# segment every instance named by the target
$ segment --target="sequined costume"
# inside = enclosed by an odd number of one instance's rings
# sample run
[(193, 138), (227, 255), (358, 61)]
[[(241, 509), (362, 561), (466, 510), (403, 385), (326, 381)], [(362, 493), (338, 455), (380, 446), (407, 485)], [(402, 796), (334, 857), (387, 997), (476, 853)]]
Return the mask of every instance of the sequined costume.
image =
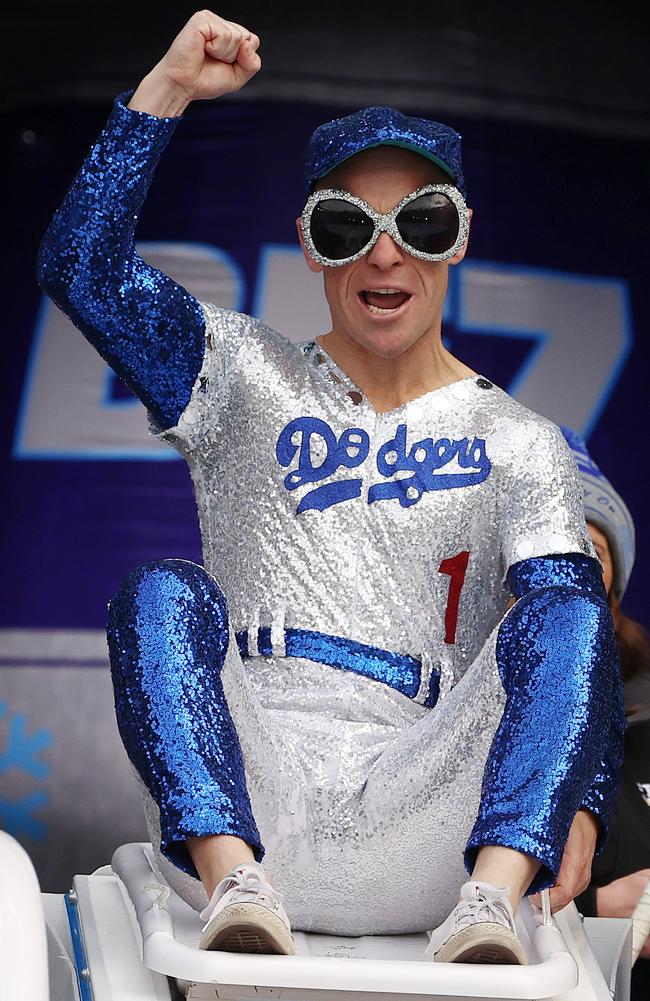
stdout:
[[(622, 717), (614, 641), (597, 565), (585, 527), (580, 483), (559, 431), (482, 377), (465, 378), (380, 415), (317, 343), (294, 345), (253, 318), (196, 302), (186, 291), (144, 263), (134, 252), (134, 226), (156, 164), (176, 122), (130, 111), (118, 102), (106, 129), (87, 160), (41, 246), (41, 284), (149, 408), (159, 433), (182, 453), (190, 466), (198, 504), (206, 571), (177, 559), (149, 565), (131, 574), (112, 603), (109, 636), (118, 720), (125, 746), (140, 777), (154, 850), (168, 881), (197, 908), (206, 902), (183, 840), (193, 834), (234, 833), (249, 841), (282, 891), (294, 927), (345, 934), (409, 931), (434, 927), (451, 909), (464, 873), (482, 844), (504, 844), (533, 855), (543, 864), (534, 889), (556, 876), (570, 823), (580, 805), (589, 806), (605, 826), (620, 756)], [(510, 595), (521, 599), (505, 614)]]

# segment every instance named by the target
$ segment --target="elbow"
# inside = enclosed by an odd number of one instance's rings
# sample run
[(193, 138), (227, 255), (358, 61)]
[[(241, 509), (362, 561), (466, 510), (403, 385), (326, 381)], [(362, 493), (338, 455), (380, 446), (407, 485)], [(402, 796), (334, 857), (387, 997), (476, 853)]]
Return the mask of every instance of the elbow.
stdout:
[(41, 242), (38, 250), (36, 264), (36, 277), (38, 284), (44, 293), (50, 297), (57, 305), (63, 308), (70, 302), (70, 295), (75, 271), (74, 266), (74, 256), (70, 250), (70, 234), (61, 233), (55, 216)]
[(37, 256), (36, 267), (36, 276), (38, 284), (43, 291), (52, 298), (58, 298), (57, 292), (62, 284), (62, 276), (64, 269), (64, 262), (63, 255), (55, 250), (51, 236), (51, 225), (40, 244)]

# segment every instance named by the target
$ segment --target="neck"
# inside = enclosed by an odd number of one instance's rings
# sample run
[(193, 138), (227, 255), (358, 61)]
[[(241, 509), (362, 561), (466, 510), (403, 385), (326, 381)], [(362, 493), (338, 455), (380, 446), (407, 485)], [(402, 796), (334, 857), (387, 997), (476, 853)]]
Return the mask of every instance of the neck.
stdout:
[(376, 410), (382, 412), (392, 410), (426, 393), (477, 373), (454, 357), (442, 344), (440, 329), (424, 335), (399, 356), (388, 358), (380, 356), (343, 333), (333, 330), (317, 339), (340, 369), (354, 382)]

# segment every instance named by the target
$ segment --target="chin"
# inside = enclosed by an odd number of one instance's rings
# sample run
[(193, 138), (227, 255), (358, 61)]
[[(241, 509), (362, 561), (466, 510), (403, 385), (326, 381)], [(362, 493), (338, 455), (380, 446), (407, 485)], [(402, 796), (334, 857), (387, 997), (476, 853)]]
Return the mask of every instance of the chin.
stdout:
[(378, 356), (387, 360), (399, 358), (409, 350), (420, 339), (420, 335), (409, 335), (385, 332), (380, 334), (376, 331), (368, 332), (363, 336), (354, 336), (354, 340), (361, 346)]

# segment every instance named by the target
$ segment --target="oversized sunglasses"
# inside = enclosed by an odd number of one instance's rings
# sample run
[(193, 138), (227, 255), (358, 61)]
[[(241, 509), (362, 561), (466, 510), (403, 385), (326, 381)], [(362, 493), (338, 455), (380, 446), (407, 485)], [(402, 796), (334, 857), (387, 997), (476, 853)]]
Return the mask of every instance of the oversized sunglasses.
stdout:
[(309, 254), (315, 262), (325, 266), (340, 266), (354, 261), (371, 250), (382, 232), (387, 232), (404, 251), (418, 258), (429, 261), (444, 261), (454, 256), (466, 241), (469, 230), (469, 213), (463, 198), (456, 187), (446, 184), (436, 184), (422, 187), (406, 196), (388, 213), (380, 214), (364, 201), (343, 190), (327, 189), (316, 191), (308, 199), (301, 215), (303, 236)]

